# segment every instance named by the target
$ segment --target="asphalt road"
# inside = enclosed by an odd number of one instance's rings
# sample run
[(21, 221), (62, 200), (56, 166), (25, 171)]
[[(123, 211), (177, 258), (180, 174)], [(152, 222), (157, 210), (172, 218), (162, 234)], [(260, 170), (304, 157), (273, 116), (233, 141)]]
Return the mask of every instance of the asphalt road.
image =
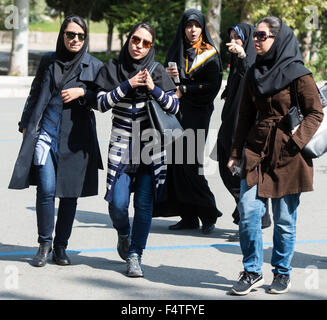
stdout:
[[(49, 262), (44, 268), (36, 268), (31, 265), (31, 260), (38, 248), (35, 209), (35, 187), (20, 191), (7, 189), (13, 167), (21, 142), (21, 135), (17, 130), (17, 123), (20, 117), (25, 99), (0, 98), (0, 144), (1, 148), (0, 167), (0, 208), (1, 212), (0, 235), (0, 299), (95, 300), (235, 300), (281, 300), (310, 299), (327, 300), (327, 199), (326, 195), (327, 181), (327, 155), (314, 161), (315, 171), (315, 192), (303, 194), (298, 212), (297, 243), (293, 260), (292, 288), (288, 294), (272, 296), (265, 292), (273, 277), (270, 264), (272, 237), (272, 227), (264, 231), (264, 262), (263, 271), (266, 284), (244, 297), (231, 296), (229, 292), (242, 268), (242, 256), (238, 242), (230, 242), (229, 237), (234, 235), (237, 228), (232, 222), (231, 214), (234, 209), (234, 202), (220, 180), (216, 162), (209, 161), (206, 168), (207, 178), (216, 198), (218, 207), (224, 214), (217, 222), (215, 232), (205, 236), (198, 230), (178, 232), (168, 230), (168, 226), (178, 220), (177, 217), (153, 219), (151, 231), (143, 258), (144, 278), (128, 278), (125, 274), (126, 266), (116, 252), (116, 234), (108, 217), (107, 204), (104, 200), (106, 171), (101, 172), (99, 196), (78, 200), (78, 209), (68, 249), (73, 264), (65, 267), (56, 265), (49, 258)], [(100, 147), (105, 162), (107, 158), (108, 138), (110, 133), (111, 113), (97, 115), (97, 125)], [(208, 148), (213, 146), (219, 124), (222, 102), (217, 98), (215, 111), (212, 117)]]

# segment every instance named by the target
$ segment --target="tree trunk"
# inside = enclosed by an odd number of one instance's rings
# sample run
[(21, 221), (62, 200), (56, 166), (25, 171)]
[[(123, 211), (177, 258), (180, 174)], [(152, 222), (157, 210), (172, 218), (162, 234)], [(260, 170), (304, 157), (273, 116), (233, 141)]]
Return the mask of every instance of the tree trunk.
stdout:
[(107, 23), (108, 27), (107, 42), (107, 47), (106, 56), (107, 56), (111, 55), (112, 51), (112, 45), (113, 33), (114, 25), (111, 19)]
[(251, 17), (251, 13), (248, 6), (249, 6), (249, 4), (250, 0), (243, 0), (241, 14), (241, 22), (244, 22), (252, 25), (254, 24), (254, 20)]
[(187, 9), (194, 8), (200, 10), (201, 10), (201, 0), (186, 0), (185, 3), (185, 10)]
[(89, 52), (91, 51), (90, 42), (90, 24), (91, 16), (92, 12), (90, 10), (87, 17), (87, 18), (88, 35), (89, 35), (88, 51)]
[(208, 12), (207, 23), (208, 29), (216, 47), (219, 51), (221, 42), (220, 34), (221, 14), (221, 6), (222, 0), (209, 0), (208, 7)]
[(308, 63), (310, 60), (311, 56), (311, 52), (312, 34), (312, 30), (308, 30), (306, 33), (304, 38), (303, 39), (302, 49), (303, 47), (302, 54), (303, 57), (304, 63)]
[(315, 62), (318, 60), (319, 56), (319, 51), (321, 47), (322, 29), (322, 27), (320, 27), (316, 32), (315, 34), (314, 41), (312, 41), (311, 54), (311, 61), (309, 62)]
[(123, 33), (119, 32), (119, 37), (121, 45), (121, 49), (122, 48), (124, 44)]
[(29, 0), (15, 0), (14, 3), (15, 6), (18, 10), (18, 26), (13, 28), (12, 39), (12, 47), (11, 51), (10, 60), (9, 70), (8, 74), (14, 76), (28, 76), (28, 35), (29, 13)]

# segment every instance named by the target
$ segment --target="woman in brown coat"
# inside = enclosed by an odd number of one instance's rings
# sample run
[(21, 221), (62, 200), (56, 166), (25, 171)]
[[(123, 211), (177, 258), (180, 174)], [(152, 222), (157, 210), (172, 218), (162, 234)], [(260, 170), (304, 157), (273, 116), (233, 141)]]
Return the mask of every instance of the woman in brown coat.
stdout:
[[(237, 129), (228, 166), (233, 173), (241, 165), (241, 182), (240, 201), (238, 207), (240, 214), (239, 228), (244, 270), (241, 274), (239, 280), (232, 288), (232, 293), (242, 295), (249, 293), (251, 289), (264, 284), (261, 269), (263, 262), (263, 254), (261, 224), (261, 218), (265, 212), (264, 201), (271, 197), (274, 223), (273, 248), (271, 263), (274, 268), (274, 279), (268, 291), (270, 293), (286, 293), (290, 285), (289, 275), (291, 270), (290, 265), (294, 250), (296, 231), (296, 216), (301, 192), (313, 191), (313, 165), (311, 159), (304, 158), (300, 151), (309, 141), (314, 134), (323, 118), (323, 114), (318, 92), (310, 71), (304, 67), (297, 41), (293, 31), (277, 17), (269, 17), (261, 20), (257, 25), (254, 40), (257, 56), (255, 64), (251, 67), (245, 80), (244, 90), (240, 109)], [(291, 132), (287, 118), (288, 111), (292, 105), (291, 92), (291, 83), (296, 83), (298, 99), (305, 117), (296, 131)]]

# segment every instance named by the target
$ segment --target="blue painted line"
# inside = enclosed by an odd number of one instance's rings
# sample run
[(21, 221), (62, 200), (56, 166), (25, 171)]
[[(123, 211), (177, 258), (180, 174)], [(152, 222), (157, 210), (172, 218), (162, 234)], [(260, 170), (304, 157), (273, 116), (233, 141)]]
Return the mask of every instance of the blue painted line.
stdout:
[[(149, 247), (145, 250), (172, 250), (195, 249), (211, 248), (232, 247), (240, 247), (240, 243), (227, 243), (225, 244), (198, 245), (175, 246), (171, 246)], [(118, 250), (115, 248), (90, 248), (92, 249), (67, 250), (67, 253), (71, 253), (75, 254), (84, 253), (107, 252), (114, 252)], [(15, 256), (34, 255), (38, 251), (17, 251), (15, 252), (0, 252), (0, 257), (5, 256)], [(322, 244), (327, 243), (327, 239), (320, 240), (305, 240), (297, 241), (295, 245), (316, 244)], [(274, 244), (271, 242), (267, 242), (262, 245), (267, 246), (271, 246)]]
[(22, 139), (0, 139), (0, 143), (10, 143), (14, 142), (15, 143), (22, 142)]

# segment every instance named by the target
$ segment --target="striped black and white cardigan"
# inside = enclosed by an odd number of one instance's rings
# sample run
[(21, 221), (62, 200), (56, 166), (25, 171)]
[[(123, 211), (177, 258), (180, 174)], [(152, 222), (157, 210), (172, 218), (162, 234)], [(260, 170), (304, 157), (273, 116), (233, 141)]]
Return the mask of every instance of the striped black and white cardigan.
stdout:
[[(111, 202), (114, 185), (119, 174), (131, 161), (132, 148), (135, 142), (135, 133), (132, 140), (132, 128), (140, 128), (139, 135), (143, 134), (143, 140), (147, 141), (146, 138), (146, 129), (150, 128), (150, 123), (146, 109), (146, 99), (140, 99), (136, 100), (128, 97), (130, 93), (133, 89), (127, 79), (120, 86), (109, 92), (101, 90), (97, 95), (97, 107), (99, 112), (105, 112), (112, 109), (112, 128), (109, 146), (107, 180), (107, 191), (104, 199)], [(159, 145), (151, 154), (152, 181), (155, 197), (165, 181), (167, 169), (166, 158), (166, 151), (162, 145)], [(158, 102), (165, 111), (174, 114), (178, 113), (179, 107), (179, 101), (174, 91), (166, 92), (156, 86), (150, 93), (154, 99)], [(140, 142), (141, 150), (148, 144), (145, 142)]]

